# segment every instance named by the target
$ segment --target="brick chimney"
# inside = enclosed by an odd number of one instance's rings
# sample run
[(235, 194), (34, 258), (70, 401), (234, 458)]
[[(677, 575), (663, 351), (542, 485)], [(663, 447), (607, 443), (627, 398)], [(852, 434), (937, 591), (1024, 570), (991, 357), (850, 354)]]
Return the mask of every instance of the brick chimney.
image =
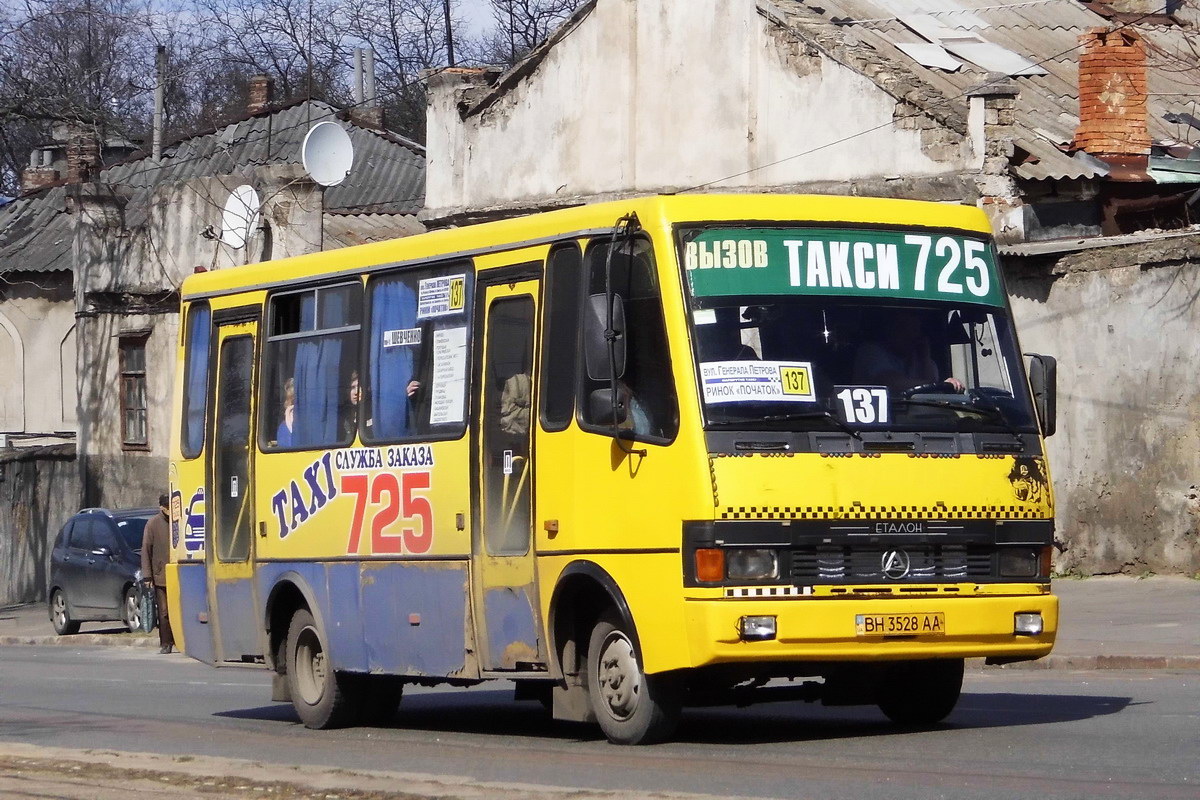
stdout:
[(1129, 29), (1115, 30), (1104, 28), (1095, 28), (1080, 36), (1082, 51), (1079, 69), (1079, 88), (1080, 122), (1075, 135), (1075, 146), (1092, 155), (1107, 159), (1126, 160), (1149, 155), (1150, 143), (1147, 125), (1147, 74), (1144, 44), (1138, 33)]
[(59, 178), (58, 170), (53, 167), (48, 156), (48, 152), (43, 148), (35, 148), (31, 154), (29, 166), (22, 171), (20, 181), (20, 190), (22, 194), (39, 190), (55, 183)]
[(98, 174), (100, 165), (100, 145), (97, 133), (93, 128), (80, 124), (72, 124), (69, 130), (66, 145), (67, 172), (66, 177), (67, 183), (83, 183), (91, 181)]
[(250, 77), (249, 96), (247, 108), (247, 114), (254, 115), (267, 111), (274, 99), (274, 81), (269, 75), (260, 74)]

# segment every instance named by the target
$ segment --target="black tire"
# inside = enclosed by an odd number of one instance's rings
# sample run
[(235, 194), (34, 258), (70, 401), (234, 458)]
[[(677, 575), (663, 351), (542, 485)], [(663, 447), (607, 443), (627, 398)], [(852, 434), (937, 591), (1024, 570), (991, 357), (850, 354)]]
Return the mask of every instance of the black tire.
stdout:
[(80, 626), (79, 622), (71, 619), (65, 591), (56, 588), (52, 593), (49, 601), (50, 609), (50, 616), (56, 635), (71, 635), (77, 633)]
[(141, 607), (141, 600), (140, 593), (136, 584), (127, 587), (122, 600), (122, 619), (128, 631), (133, 633), (142, 632)]
[(591, 633), (587, 655), (587, 675), (590, 704), (605, 735), (613, 744), (647, 744), (662, 741), (672, 734), (678, 722), (681, 708), (679, 686), (671, 676), (647, 675), (644, 671), (639, 653), (627, 625), (614, 614), (606, 614), (596, 624)]
[(901, 662), (889, 666), (879, 688), (878, 705), (885, 715), (895, 723), (908, 727), (928, 727), (941, 722), (954, 708), (960, 696), (964, 672), (964, 661), (960, 659), (940, 659), (923, 661)]
[(327, 641), (308, 609), (299, 609), (293, 615), (288, 632), (286, 650), (286, 669), (293, 706), (305, 726), (312, 729), (327, 729), (347, 726), (353, 723), (359, 710), (359, 694), (351, 676), (337, 674), (329, 664)]

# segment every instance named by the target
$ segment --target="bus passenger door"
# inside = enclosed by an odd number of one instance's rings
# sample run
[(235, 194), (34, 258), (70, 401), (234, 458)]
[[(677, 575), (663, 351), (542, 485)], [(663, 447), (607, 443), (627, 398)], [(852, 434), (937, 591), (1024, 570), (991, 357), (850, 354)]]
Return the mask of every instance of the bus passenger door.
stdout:
[(235, 323), (219, 324), (216, 336), (217, 365), (213, 416), (206, 434), (211, 502), (206, 502), (208, 539), (206, 550), (210, 626), (216, 662), (241, 661), (244, 657), (264, 654), (259, 639), (260, 622), (253, 577), (254, 531), (253, 453), (254, 447), (252, 412), (253, 382), (257, 322), (242, 319)]
[(475, 435), (476, 524), (473, 539), (473, 608), (481, 668), (486, 671), (543, 671), (547, 662), (535, 582), (535, 555), (532, 545), (532, 471), (531, 446), (535, 389), (534, 350), (538, 281), (526, 280), (517, 283), (485, 286), (483, 297), (483, 351), (477, 370), (477, 411), (473, 424)]

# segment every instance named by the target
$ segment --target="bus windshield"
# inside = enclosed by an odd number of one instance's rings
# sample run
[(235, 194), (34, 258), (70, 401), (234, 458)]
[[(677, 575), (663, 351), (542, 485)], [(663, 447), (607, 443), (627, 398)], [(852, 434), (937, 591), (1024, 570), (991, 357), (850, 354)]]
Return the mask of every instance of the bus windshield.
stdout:
[(991, 251), (983, 241), (960, 236), (870, 230), (772, 229), (724, 229), (684, 232), (681, 257), (690, 290), (690, 322), (707, 427), (782, 430), (862, 430), (1033, 433), (1037, 430), (1020, 358)]

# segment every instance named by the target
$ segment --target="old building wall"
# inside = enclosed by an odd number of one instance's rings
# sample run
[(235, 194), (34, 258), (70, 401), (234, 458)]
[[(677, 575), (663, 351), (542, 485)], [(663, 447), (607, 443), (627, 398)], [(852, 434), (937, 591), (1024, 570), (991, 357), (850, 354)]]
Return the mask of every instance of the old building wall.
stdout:
[(68, 271), (10, 275), (0, 287), (0, 377), (0, 432), (13, 434), (13, 444), (32, 444), (48, 438), (68, 437), (74, 433), (76, 397), (74, 346), (74, 304), (71, 294), (71, 276)]
[(1010, 289), (1023, 350), (1054, 355), (1058, 358), (1058, 433), (1047, 442), (1057, 500), (1058, 538), (1067, 547), (1056, 559), (1059, 570), (1087, 573), (1200, 573), (1200, 395), (1196, 391), (1196, 357), (1200, 325), (1200, 235), (1127, 246), (1090, 249), (1056, 258), (1020, 259), (1010, 264)]
[[(173, 311), (158, 313), (119, 313), (113, 308), (79, 318), (78, 356), (80, 367), (80, 448), (79, 459), (85, 505), (115, 508), (152, 506), (156, 497), (167, 490), (167, 459), (171, 421), (175, 350), (178, 332), (178, 313)], [(121, 337), (145, 335), (147, 447), (128, 447), (123, 444), (121, 414), (119, 344)]]
[(8, 578), (0, 583), (0, 606), (46, 600), (49, 574), (49, 559), (55, 537), (63, 524), (80, 506), (79, 476), (74, 461), (74, 445), (67, 444), (6, 453), (0, 459), (0, 573)]
[(428, 138), (427, 217), (437, 219), (463, 209), (530, 207), (624, 194), (679, 190), (719, 182), (721, 188), (779, 187), (952, 173), (963, 169), (970, 154), (964, 135), (932, 135), (932, 126), (891, 126), (898, 102), (862, 74), (843, 65), (760, 13), (754, 0), (599, 0), (591, 12), (551, 45), (535, 68), (504, 78), (489, 94), (466, 88), (472, 76), (452, 73), (431, 79)]

